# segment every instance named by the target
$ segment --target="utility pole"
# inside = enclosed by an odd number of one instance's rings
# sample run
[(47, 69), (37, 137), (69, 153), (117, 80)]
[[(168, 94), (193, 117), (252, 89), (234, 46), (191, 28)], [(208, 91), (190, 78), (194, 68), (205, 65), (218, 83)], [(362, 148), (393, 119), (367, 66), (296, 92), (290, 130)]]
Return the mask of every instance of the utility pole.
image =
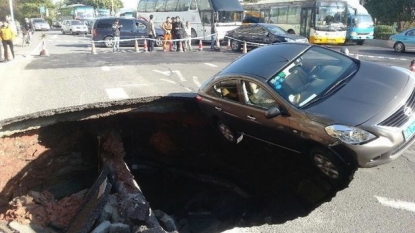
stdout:
[(13, 8), (13, 4), (12, 0), (9, 0), (10, 14), (12, 22), (14, 22), (14, 15)]
[(111, 0), (111, 15), (114, 16), (115, 15), (114, 8), (114, 2), (115, 1)]

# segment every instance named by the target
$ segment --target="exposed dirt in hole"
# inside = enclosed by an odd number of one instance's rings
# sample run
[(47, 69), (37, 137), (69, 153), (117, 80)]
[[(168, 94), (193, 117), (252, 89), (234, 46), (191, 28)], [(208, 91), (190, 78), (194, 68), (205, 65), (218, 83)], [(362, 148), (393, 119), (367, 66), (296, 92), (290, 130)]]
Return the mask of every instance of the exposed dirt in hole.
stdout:
[(100, 119), (59, 123), (0, 139), (0, 220), (19, 222), (23, 224), (38, 225), (62, 233), (77, 212), (86, 191), (98, 176), (100, 166), (98, 158), (101, 136), (110, 132), (116, 132), (120, 135), (122, 143), (114, 153), (123, 153), (124, 159), (153, 210), (160, 210), (171, 217), (180, 232), (218, 232), (238, 226), (248, 227), (264, 224), (278, 224), (307, 214), (324, 201), (330, 200), (337, 191), (300, 155), (289, 153), (276, 147), (246, 138), (241, 144), (231, 145), (221, 139), (206, 117), (199, 112), (196, 107), (187, 111), (163, 113), (125, 113)]

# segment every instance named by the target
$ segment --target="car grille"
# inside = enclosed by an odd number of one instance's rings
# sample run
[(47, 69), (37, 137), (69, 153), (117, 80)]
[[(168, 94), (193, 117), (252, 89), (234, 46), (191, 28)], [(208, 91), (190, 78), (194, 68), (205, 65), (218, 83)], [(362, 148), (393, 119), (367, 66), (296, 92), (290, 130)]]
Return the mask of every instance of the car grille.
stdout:
[(409, 98), (404, 106), (403, 106), (397, 111), (379, 124), (381, 126), (396, 127), (400, 127), (403, 125), (410, 119), (411, 115), (409, 114), (410, 115), (405, 114), (405, 108), (409, 107), (410, 108), (412, 109), (412, 114), (414, 114), (415, 104), (415, 91), (414, 91)]

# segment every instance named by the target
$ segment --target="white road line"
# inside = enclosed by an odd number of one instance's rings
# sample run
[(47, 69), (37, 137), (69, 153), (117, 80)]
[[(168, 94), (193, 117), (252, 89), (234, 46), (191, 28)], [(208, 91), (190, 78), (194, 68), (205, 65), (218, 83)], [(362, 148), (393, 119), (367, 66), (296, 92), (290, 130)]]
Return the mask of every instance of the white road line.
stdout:
[(384, 59), (386, 57), (380, 56), (378, 58)]
[(129, 97), (126, 92), (125, 92), (123, 88), (107, 88), (109, 89), (105, 89), (105, 90), (107, 94), (110, 99), (128, 99)]
[(210, 63), (203, 63), (206, 65), (213, 67), (217, 67), (218, 66)]
[(111, 70), (110, 67), (106, 66), (102, 66), (101, 69), (104, 71), (110, 71)]
[(172, 73), (169, 71), (164, 71), (156, 70), (152, 70), (155, 72), (160, 73), (164, 75), (168, 76)]
[(174, 70), (173, 73), (176, 73), (180, 80), (181, 81), (183, 82), (186, 81), (186, 80), (180, 71), (176, 70)]
[(186, 90), (190, 92), (191, 92), (193, 91), (189, 88), (185, 87)]
[(391, 199), (383, 197), (375, 196), (374, 196), (382, 205), (398, 209), (406, 210), (408, 211), (415, 212), (415, 203), (402, 201), (398, 200)]
[(398, 60), (405, 61), (409, 59), (402, 58)]
[(57, 36), (58, 35), (54, 35), (53, 34), (52, 39), (55, 39)]
[(174, 84), (178, 84), (177, 83), (171, 80), (167, 79), (160, 79), (160, 80)]
[(201, 85), (199, 81), (198, 82), (198, 77), (197, 76), (193, 76), (193, 81), (197, 87), (200, 87)]

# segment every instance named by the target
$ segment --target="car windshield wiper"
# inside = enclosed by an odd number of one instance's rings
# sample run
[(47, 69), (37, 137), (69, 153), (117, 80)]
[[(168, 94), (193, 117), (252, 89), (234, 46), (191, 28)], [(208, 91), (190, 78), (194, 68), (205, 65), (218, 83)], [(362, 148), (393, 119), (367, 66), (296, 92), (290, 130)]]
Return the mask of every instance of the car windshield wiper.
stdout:
[(318, 97), (314, 98), (308, 102), (303, 106), (301, 107), (305, 107), (320, 100), (325, 98), (326, 97), (330, 94), (338, 90), (347, 83), (347, 82), (357, 71), (357, 69), (355, 70), (345, 77), (339, 80), (334, 84), (322, 95)]
[(349, 79), (357, 72), (357, 69), (355, 70), (345, 77), (339, 80), (330, 87), (322, 96), (323, 97), (328, 95), (336, 91), (342, 87), (342, 86), (346, 84)]

